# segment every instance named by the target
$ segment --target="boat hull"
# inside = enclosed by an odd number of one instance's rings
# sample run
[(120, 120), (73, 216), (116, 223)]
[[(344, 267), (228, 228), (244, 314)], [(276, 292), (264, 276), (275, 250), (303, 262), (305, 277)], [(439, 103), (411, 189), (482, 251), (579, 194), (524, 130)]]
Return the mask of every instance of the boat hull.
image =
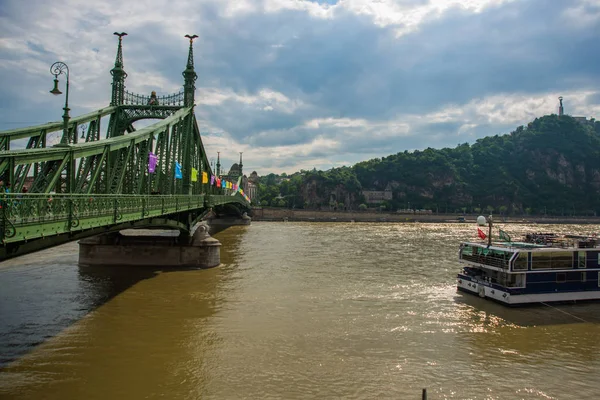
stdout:
[(487, 298), (508, 305), (521, 305), (537, 303), (560, 302), (568, 302), (594, 300), (600, 300), (600, 290), (573, 291), (538, 293), (511, 293), (511, 290), (466, 275), (460, 274), (457, 277), (457, 289), (461, 291), (479, 296), (483, 298)]

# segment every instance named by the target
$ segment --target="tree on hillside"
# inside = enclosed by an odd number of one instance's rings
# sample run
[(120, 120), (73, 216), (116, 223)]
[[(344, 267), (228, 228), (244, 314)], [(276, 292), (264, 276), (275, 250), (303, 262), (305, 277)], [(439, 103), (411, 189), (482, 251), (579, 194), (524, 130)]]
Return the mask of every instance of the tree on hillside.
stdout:
[(355, 209), (366, 202), (362, 190), (382, 191), (390, 185), (394, 197), (385, 204), (388, 209), (405, 208), (410, 201), (411, 208), (424, 208), (443, 211), (468, 209), (475, 213), (498, 211), (503, 215), (542, 211), (552, 215), (581, 212), (600, 213), (600, 122), (594, 120), (589, 124), (582, 124), (568, 116), (549, 115), (534, 120), (525, 126), (520, 126), (508, 134), (490, 136), (478, 139), (472, 144), (459, 144), (456, 148), (431, 149), (411, 152), (407, 151), (357, 163), (351, 167), (334, 168), (327, 171), (310, 170), (288, 175), (269, 174), (259, 180), (259, 197), (271, 203), (279, 194), (290, 201), (286, 204), (315, 208), (328, 208), (331, 199), (347, 207)]

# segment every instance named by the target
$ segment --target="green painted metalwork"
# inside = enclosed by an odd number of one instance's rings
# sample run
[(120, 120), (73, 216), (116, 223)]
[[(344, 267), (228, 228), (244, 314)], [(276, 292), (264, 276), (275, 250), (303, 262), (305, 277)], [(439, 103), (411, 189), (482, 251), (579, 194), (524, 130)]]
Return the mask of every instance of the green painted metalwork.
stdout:
[(122, 40), (123, 36), (127, 36), (127, 33), (123, 32), (122, 33), (114, 32), (114, 35), (118, 36), (118, 46), (116, 58), (114, 67), (111, 71), (111, 75), (113, 76), (112, 88), (111, 105), (114, 106), (123, 104), (124, 93), (125, 87), (125, 79), (127, 75), (123, 68)]
[[(0, 151), (5, 151), (10, 150), (10, 142), (21, 139), (35, 139), (40, 141), (40, 145), (36, 145), (36, 147), (46, 147), (46, 144), (41, 145), (42, 139), (49, 133), (63, 130), (63, 121), (59, 122), (50, 122), (46, 124), (36, 126), (0, 131)], [(68, 125), (69, 131), (74, 131), (78, 127), (88, 123), (92, 123), (99, 124), (99, 120), (103, 117), (113, 114), (117, 109), (117, 107), (106, 107), (78, 117), (71, 118)], [(99, 137), (94, 137), (85, 141), (95, 140), (99, 140)], [(27, 148), (31, 148), (28, 144)]]
[[(195, 221), (211, 209), (233, 210), (240, 214), (249, 209), (249, 205), (240, 194), (232, 196), (232, 191), (202, 183), (202, 173), (213, 175), (202, 141), (194, 110), (194, 98), (196, 75), (193, 59), (193, 41), (197, 36), (185, 35), (190, 40), (186, 67), (183, 73), (184, 80), (183, 91), (172, 95), (140, 95), (125, 91), (126, 73), (124, 69), (122, 40), (126, 33), (114, 33), (119, 37), (115, 64), (111, 72), (113, 79), (110, 106), (81, 116), (37, 126), (0, 132), (0, 179), (11, 184), (11, 194), (0, 193), (1, 210), (0, 215), (0, 260), (10, 257), (123, 226), (161, 226), (166, 224), (184, 230), (191, 229), (190, 222)], [(161, 119), (157, 123), (139, 130), (133, 128), (133, 123), (142, 119)], [(47, 147), (48, 135), (63, 130), (61, 144)], [(149, 152), (158, 156), (154, 174), (148, 171)], [(28, 139), (26, 147), (19, 149), (10, 146), (12, 141)], [(181, 165), (182, 179), (175, 179), (175, 162)], [(198, 181), (192, 181), (192, 169), (198, 170)], [(21, 193), (24, 187), (29, 187), (28, 193)], [(101, 122), (108, 117), (108, 125)]]
[(137, 221), (145, 218), (160, 217), (179, 214), (185, 211), (197, 211), (235, 202), (244, 208), (245, 200), (240, 196), (211, 195), (213, 196), (199, 195), (192, 196), (186, 195), (169, 196), (157, 195), (144, 196), (134, 195), (104, 195), (100, 194), (84, 195), (62, 194), (5, 194), (0, 201), (2, 217), (1, 236), (4, 244), (30, 240), (43, 237), (100, 227), (106, 227), (130, 221)]

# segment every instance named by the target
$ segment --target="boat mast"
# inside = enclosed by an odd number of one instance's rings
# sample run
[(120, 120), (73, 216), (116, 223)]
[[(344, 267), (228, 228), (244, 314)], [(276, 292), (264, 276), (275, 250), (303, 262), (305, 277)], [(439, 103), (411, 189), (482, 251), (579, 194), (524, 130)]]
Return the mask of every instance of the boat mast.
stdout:
[(492, 242), (492, 228), (493, 222), (492, 215), (489, 215), (487, 218), (488, 226), (489, 224), (488, 241), (488, 247), (491, 246)]

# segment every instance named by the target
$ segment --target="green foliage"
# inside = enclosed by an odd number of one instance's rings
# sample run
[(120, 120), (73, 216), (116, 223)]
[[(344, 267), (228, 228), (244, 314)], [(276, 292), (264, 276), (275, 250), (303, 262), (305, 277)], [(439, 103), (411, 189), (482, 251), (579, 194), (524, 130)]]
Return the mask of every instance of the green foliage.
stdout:
[[(411, 152), (405, 151), (389, 156), (357, 163), (352, 167), (335, 168), (327, 171), (305, 170), (289, 175), (270, 174), (261, 178), (258, 186), (260, 199), (279, 205), (282, 201), (286, 207), (329, 208), (331, 200), (342, 209), (347, 203), (351, 209), (367, 209), (362, 190), (384, 190), (389, 184), (393, 192), (393, 200), (380, 203), (388, 210), (405, 209), (409, 203), (411, 208), (445, 211), (498, 212), (502, 214), (529, 214), (570, 215), (579, 211), (591, 214), (600, 212), (600, 122), (594, 121), (587, 125), (579, 123), (569, 116), (548, 115), (534, 120), (525, 127), (520, 125), (511, 134), (490, 136), (479, 139), (472, 145), (465, 143), (454, 148), (432, 149)], [(286, 201), (276, 200), (280, 195)]]

